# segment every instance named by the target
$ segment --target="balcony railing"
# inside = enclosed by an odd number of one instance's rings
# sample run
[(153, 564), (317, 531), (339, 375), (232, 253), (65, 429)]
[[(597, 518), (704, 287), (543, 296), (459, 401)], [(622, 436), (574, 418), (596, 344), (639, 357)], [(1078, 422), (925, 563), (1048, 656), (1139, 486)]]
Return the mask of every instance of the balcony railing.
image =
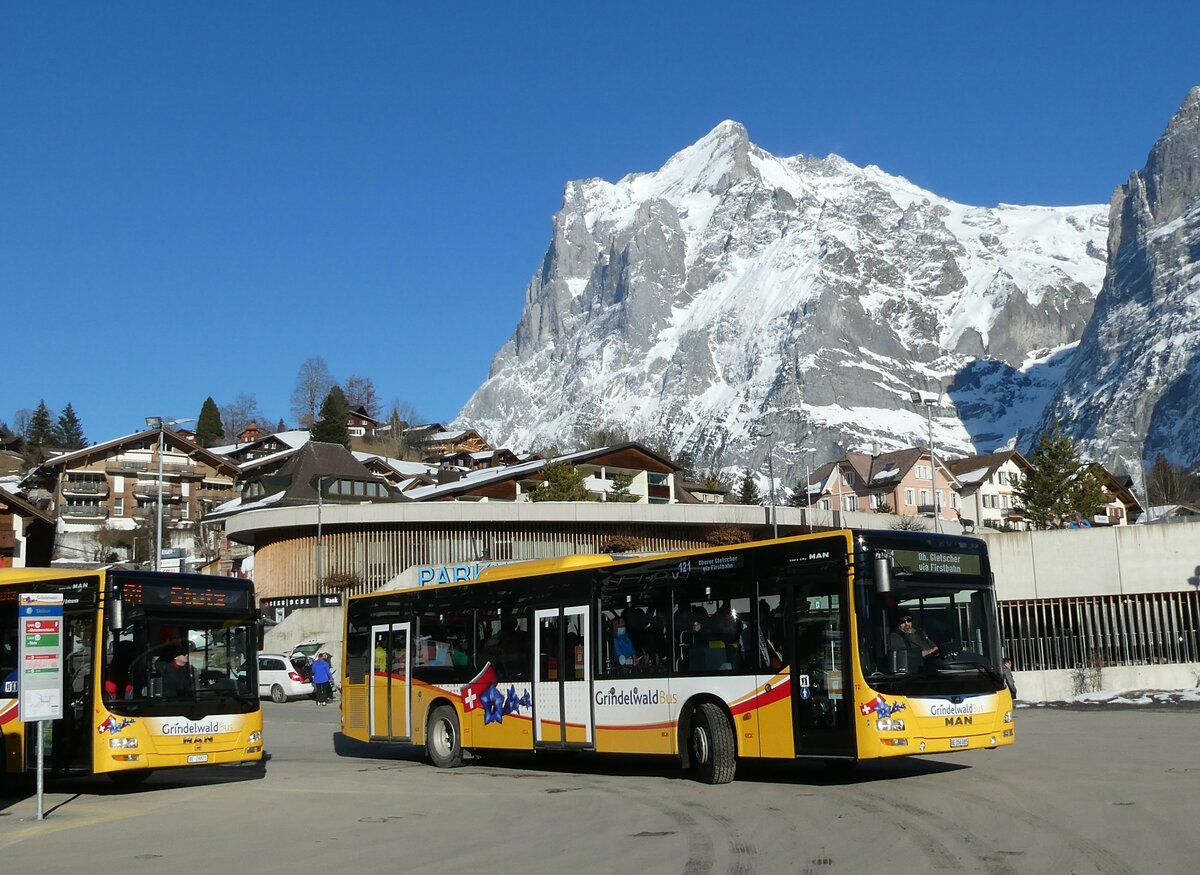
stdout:
[[(141, 497), (158, 499), (159, 491), (159, 485), (157, 481), (138, 481), (132, 488), (133, 494)], [(181, 494), (178, 486), (168, 483), (162, 483), (161, 494), (164, 501), (178, 500)]]
[(111, 459), (106, 462), (105, 471), (110, 474), (122, 474), (143, 472), (149, 470), (149, 463), (145, 461), (135, 461), (131, 460)]
[[(132, 510), (132, 517), (137, 520), (146, 520), (155, 521), (157, 518), (156, 509), (152, 506), (148, 507), (137, 507)], [(162, 518), (164, 523), (171, 522), (175, 522), (179, 520), (179, 516), (178, 512), (174, 512), (164, 509)]]
[(107, 495), (109, 491), (109, 485), (106, 481), (65, 479), (63, 482), (62, 491), (64, 495), (70, 494), (79, 495)]
[(89, 519), (102, 519), (108, 517), (108, 510), (107, 506), (99, 504), (67, 504), (61, 509), (61, 514), (64, 518)]

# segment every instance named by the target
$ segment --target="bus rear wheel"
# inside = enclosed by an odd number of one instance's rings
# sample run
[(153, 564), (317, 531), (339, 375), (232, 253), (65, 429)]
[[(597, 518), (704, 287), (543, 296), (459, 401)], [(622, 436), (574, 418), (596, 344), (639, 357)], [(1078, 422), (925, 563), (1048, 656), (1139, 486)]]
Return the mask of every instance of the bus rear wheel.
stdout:
[(698, 778), (705, 784), (723, 784), (733, 781), (736, 767), (736, 748), (732, 729), (721, 708), (713, 702), (698, 704), (692, 716), (689, 741), (691, 762), (695, 765)]
[(461, 765), (463, 758), (458, 718), (455, 709), (448, 705), (441, 705), (434, 709), (430, 716), (426, 733), (426, 751), (433, 764), (440, 768), (453, 768)]

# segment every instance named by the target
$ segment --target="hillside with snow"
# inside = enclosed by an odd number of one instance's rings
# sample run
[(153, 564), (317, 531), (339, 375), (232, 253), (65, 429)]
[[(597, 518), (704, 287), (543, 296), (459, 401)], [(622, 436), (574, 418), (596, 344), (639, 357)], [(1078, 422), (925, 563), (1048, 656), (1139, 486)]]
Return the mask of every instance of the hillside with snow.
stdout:
[(495, 357), (488, 379), (465, 405), (458, 420), (515, 449), (570, 446), (598, 426), (619, 426), (635, 437), (691, 452), (701, 465), (760, 465), (767, 447), (755, 431), (773, 429), (776, 475), (793, 485), (808, 463), (824, 462), (835, 452), (877, 444), (883, 450), (927, 442), (926, 411), (910, 404), (909, 391), (943, 392), (943, 404), (933, 410), (935, 442), (955, 453), (992, 451), (1035, 422), (1059, 383), (1091, 313), (1105, 272), (1106, 207), (968, 206), (947, 200), (872, 166), (860, 168), (838, 157), (777, 157), (753, 145), (741, 124), (726, 121), (653, 172), (568, 183), (542, 266), (526, 291), (525, 308), (513, 335)]

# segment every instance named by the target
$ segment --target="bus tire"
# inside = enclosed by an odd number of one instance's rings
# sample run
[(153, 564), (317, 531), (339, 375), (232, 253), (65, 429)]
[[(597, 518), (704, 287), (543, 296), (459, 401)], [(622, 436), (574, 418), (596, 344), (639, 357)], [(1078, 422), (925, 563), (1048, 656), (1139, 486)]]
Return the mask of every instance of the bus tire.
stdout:
[(283, 703), (287, 702), (287, 696), (281, 685), (278, 684), (274, 684), (271, 689), (271, 698), (273, 702), (279, 703)]
[(692, 716), (689, 737), (689, 757), (696, 770), (699, 781), (708, 784), (724, 784), (733, 781), (736, 768), (736, 746), (732, 728), (722, 709), (716, 703), (704, 702), (696, 706)]
[(463, 760), (463, 752), (456, 709), (449, 705), (440, 705), (431, 711), (426, 730), (426, 751), (432, 763), (439, 768), (454, 768), (460, 766)]

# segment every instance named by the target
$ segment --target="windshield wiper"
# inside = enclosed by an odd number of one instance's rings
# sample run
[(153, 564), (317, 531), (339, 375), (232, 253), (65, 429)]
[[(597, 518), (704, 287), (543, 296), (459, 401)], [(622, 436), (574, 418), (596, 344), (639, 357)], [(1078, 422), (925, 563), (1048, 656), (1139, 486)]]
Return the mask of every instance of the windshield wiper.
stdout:
[(974, 669), (978, 671), (985, 676), (999, 683), (1004, 684), (1005, 682), (1002, 675), (998, 672), (990, 664), (971, 661), (944, 661), (938, 668), (952, 668), (957, 669), (963, 667)]

